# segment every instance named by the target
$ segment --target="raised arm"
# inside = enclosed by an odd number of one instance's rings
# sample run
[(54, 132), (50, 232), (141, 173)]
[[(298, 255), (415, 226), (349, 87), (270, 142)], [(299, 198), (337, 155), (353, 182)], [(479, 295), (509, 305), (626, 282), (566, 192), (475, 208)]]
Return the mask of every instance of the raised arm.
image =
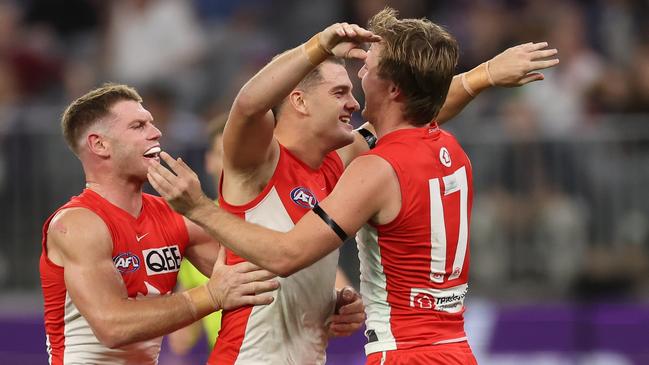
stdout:
[[(482, 91), (493, 86), (508, 87), (518, 87), (536, 81), (543, 80), (544, 76), (537, 71), (553, 67), (559, 63), (558, 57), (553, 58), (557, 53), (557, 49), (546, 49), (548, 46), (547, 42), (534, 43), (530, 42), (509, 48), (498, 55), (467, 72), (454, 76), (445, 102), (437, 118), (438, 124), (443, 124), (458, 114)], [(340, 157), (346, 167), (355, 157), (369, 150), (368, 140), (361, 133), (357, 132), (353, 143), (337, 150)], [(366, 122), (361, 128), (375, 135), (372, 124)]]
[(492, 86), (511, 87), (521, 86), (531, 82), (543, 80), (544, 76), (537, 71), (553, 67), (559, 63), (558, 58), (553, 58), (557, 53), (557, 49), (546, 49), (549, 43), (545, 42), (535, 43), (530, 42), (509, 48), (496, 56), (467, 72), (454, 76), (446, 100), (437, 118), (438, 123), (442, 124), (461, 112), (468, 103), (482, 91)]
[(250, 171), (256, 169), (264, 163), (272, 160), (278, 150), (277, 144), (273, 143), (273, 132), (275, 121), (271, 109), (279, 104), (299, 83), (305, 76), (329, 56), (334, 55), (342, 57), (364, 57), (364, 52), (359, 46), (365, 42), (377, 41), (381, 38), (354, 24), (341, 23), (332, 25), (316, 35), (307, 42), (278, 56), (246, 83), (234, 101), (224, 133), (224, 167), (242, 171)]
[(218, 309), (235, 308), (242, 305), (269, 304), (273, 299), (268, 295), (257, 296), (253, 294), (274, 290), (278, 282), (249, 282), (269, 279), (271, 274), (254, 270), (253, 264), (229, 266), (224, 265), (224, 252), (217, 258), (212, 274), (213, 278), (205, 285), (177, 294), (167, 295), (147, 300), (134, 300), (129, 298), (125, 285), (112, 260), (112, 240), (107, 228), (100, 218), (88, 210), (81, 208), (63, 210), (51, 222), (47, 236), (48, 257), (55, 263), (63, 267), (65, 284), (72, 301), (90, 325), (97, 338), (108, 347), (114, 348), (164, 335), (184, 326)]

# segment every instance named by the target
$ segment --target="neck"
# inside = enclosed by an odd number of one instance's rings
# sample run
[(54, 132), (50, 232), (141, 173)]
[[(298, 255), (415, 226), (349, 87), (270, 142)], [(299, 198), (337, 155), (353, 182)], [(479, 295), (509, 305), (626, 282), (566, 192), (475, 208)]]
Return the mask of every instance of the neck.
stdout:
[(393, 107), (377, 113), (377, 117), (372, 122), (373, 125), (376, 131), (377, 138), (380, 138), (387, 134), (400, 129), (416, 128), (416, 125), (405, 119), (403, 114), (400, 108)]
[(275, 129), (274, 134), (278, 141), (294, 155), (304, 163), (314, 169), (319, 168), (322, 164), (326, 155), (330, 152), (322, 143), (322, 141), (315, 137), (307, 131), (302, 130), (298, 128), (293, 128), (288, 124), (278, 123)]
[(92, 190), (116, 206), (122, 209), (135, 217), (139, 216), (142, 206), (142, 183), (138, 183), (108, 178), (102, 179), (96, 179), (88, 175), (85, 187)]

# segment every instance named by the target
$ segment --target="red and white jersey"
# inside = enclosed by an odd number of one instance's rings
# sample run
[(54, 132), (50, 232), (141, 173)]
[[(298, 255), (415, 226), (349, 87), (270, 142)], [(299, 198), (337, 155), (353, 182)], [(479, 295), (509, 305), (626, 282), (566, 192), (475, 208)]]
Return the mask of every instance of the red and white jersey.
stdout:
[[(316, 263), (286, 278), (279, 278), (280, 286), (273, 294), (274, 302), (267, 306), (245, 307), (223, 313), (220, 333), (208, 362), (212, 365), (237, 364), (324, 364), (328, 339), (325, 321), (333, 312), (335, 304), (335, 278), (339, 252), (336, 250)], [(328, 153), (320, 169), (312, 169), (290, 153), (286, 148), (280, 145), (280, 157), (274, 173), (264, 190), (252, 201), (242, 206), (234, 206), (227, 203), (222, 194), (218, 205), (248, 221), (279, 231), (287, 231), (319, 201), (323, 199), (330, 193), (345, 168), (336, 152)], [(228, 264), (243, 262), (241, 258), (228, 251)]]
[(115, 349), (110, 349), (99, 342), (88, 323), (71, 300), (64, 281), (64, 268), (53, 263), (47, 256), (47, 233), (50, 222), (57, 212), (63, 209), (78, 207), (83, 207), (97, 214), (107, 226), (113, 242), (112, 259), (116, 268), (122, 277), (130, 298), (158, 296), (171, 293), (175, 286), (177, 274), (188, 240), (188, 233), (183, 217), (172, 211), (163, 199), (143, 193), (143, 202), (141, 214), (136, 218), (103, 198), (94, 191), (87, 189), (80, 195), (73, 198), (48, 218), (43, 227), (42, 253), (40, 259), (40, 272), (44, 303), (44, 314), (47, 343), (50, 364), (157, 364), (162, 337), (136, 343)]
[(358, 235), (359, 256), (361, 264), (361, 292), (366, 308), (366, 335), (368, 339), (366, 353), (435, 345), (466, 340), (463, 315), (469, 268), (469, 226), (472, 203), (472, 170), (469, 159), (455, 138), (433, 124), (427, 127), (397, 130), (382, 137), (375, 148), (366, 154), (378, 156), (389, 162), (398, 177), (401, 193), (401, 209), (393, 222), (372, 227), (366, 226)]

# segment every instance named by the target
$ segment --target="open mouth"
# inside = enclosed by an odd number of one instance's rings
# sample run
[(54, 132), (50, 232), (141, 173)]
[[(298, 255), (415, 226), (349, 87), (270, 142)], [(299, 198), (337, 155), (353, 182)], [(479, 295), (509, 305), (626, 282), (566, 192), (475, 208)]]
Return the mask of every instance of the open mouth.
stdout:
[(161, 148), (158, 146), (154, 146), (147, 150), (143, 155), (146, 158), (159, 158), (159, 155), (161, 151)]
[(351, 117), (347, 116), (343, 116), (339, 117), (339, 120), (344, 123), (349, 124), (351, 123)]

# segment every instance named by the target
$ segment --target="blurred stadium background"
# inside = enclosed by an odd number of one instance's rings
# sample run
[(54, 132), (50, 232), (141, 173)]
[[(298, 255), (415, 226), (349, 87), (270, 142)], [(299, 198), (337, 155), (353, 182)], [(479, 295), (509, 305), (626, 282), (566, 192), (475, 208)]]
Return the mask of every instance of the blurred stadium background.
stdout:
[[(472, 264), (471, 287), (466, 315), (469, 339), (481, 364), (585, 364), (632, 365), (649, 364), (649, 192), (649, 24), (648, 0), (537, 1), (508, 0), (458, 1), (388, 0), (405, 17), (426, 17), (447, 27), (459, 40), (462, 52), (458, 72), (465, 71), (509, 47), (526, 41), (546, 41), (559, 50), (560, 66), (545, 73), (547, 80), (517, 89), (487, 90), (447, 127), (457, 135), (473, 160), (476, 192), (471, 235)], [(0, 360), (4, 364), (41, 364), (46, 362), (38, 268), (42, 222), (53, 210), (83, 188), (82, 170), (59, 136), (59, 116), (67, 102), (105, 81), (125, 82), (138, 87), (164, 136), (162, 142), (166, 150), (184, 157), (204, 178), (204, 187), (215, 193), (203, 169), (207, 121), (226, 111), (240, 86), (276, 53), (295, 46), (329, 24), (340, 20), (362, 24), (387, 3), (379, 0), (112, 0), (0, 0)], [(329, 364), (363, 364), (362, 332), (350, 338), (333, 340), (329, 353)], [(340, 262), (354, 282), (359, 283), (356, 247), (344, 247)], [(163, 350), (160, 365), (201, 363), (207, 349), (198, 349), (188, 358), (175, 357)], [(349, 63), (351, 78), (356, 81), (357, 64)], [(355, 91), (362, 104), (359, 84)]]

